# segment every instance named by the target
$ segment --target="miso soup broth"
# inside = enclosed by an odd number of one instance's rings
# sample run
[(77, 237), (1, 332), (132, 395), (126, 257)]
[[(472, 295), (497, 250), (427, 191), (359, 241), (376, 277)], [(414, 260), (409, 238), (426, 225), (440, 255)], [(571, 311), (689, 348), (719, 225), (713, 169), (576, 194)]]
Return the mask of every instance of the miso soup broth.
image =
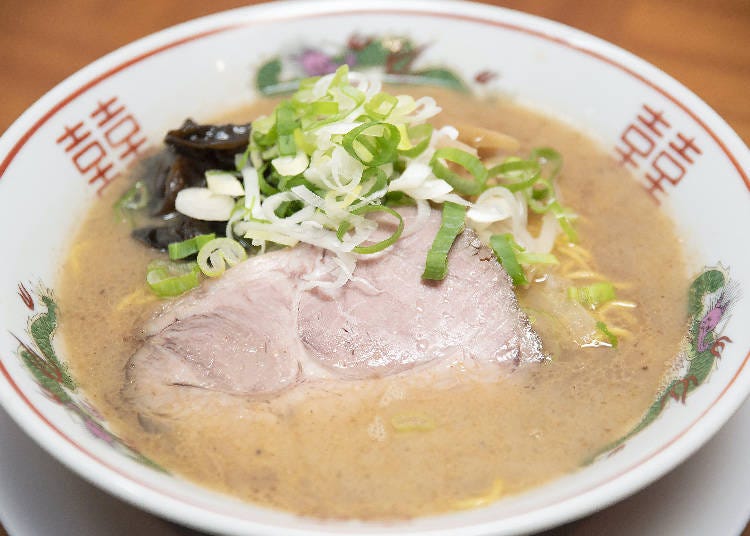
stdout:
[[(493, 379), (472, 377), (454, 369), (448, 377), (418, 370), (379, 379), (301, 384), (273, 396), (249, 398), (207, 391), (196, 397), (193, 411), (166, 418), (140, 415), (123, 396), (127, 362), (142, 342), (141, 328), (164, 304), (145, 285), (145, 267), (151, 259), (163, 256), (130, 238), (131, 227), (113, 216), (112, 206), (131, 181), (123, 177), (93, 208), (82, 225), (60, 277), (58, 288), (61, 328), (72, 374), (91, 402), (123, 439), (167, 470), (208, 487), (265, 506), (321, 518), (398, 519), (479, 506), (528, 489), (575, 470), (636, 425), (657, 394), (676, 359), (686, 327), (687, 273), (674, 227), (628, 174), (594, 141), (560, 122), (501, 99), (474, 99), (442, 89), (406, 88), (402, 93), (432, 95), (443, 109), (436, 124), (479, 126), (510, 135), (520, 141), (519, 155), (539, 146), (554, 147), (565, 158), (558, 184), (563, 202), (579, 215), (576, 226), (585, 256), (557, 252), (562, 264), (549, 270), (595, 271), (616, 284), (618, 301), (636, 305), (611, 310), (608, 317), (619, 326), (616, 348), (571, 340), (570, 334), (545, 317), (545, 302), (563, 299), (550, 278), (537, 271), (529, 288), (518, 290), (520, 304), (538, 330), (549, 360), (501, 369)], [(244, 123), (271, 109), (276, 102), (262, 101), (228, 116)]]

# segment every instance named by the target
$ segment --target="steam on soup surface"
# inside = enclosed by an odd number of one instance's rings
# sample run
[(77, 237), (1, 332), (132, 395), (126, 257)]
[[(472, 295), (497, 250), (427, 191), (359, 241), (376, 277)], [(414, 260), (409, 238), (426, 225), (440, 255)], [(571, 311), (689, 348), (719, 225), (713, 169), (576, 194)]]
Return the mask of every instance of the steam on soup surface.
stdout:
[[(61, 325), (73, 376), (115, 430), (144, 454), (174, 473), (253, 502), (310, 516), (373, 519), (403, 518), (477, 506), (536, 486), (580, 467), (590, 457), (634, 427), (654, 399), (677, 354), (685, 326), (686, 274), (678, 241), (670, 221), (656, 209), (634, 180), (591, 140), (561, 123), (502, 100), (477, 100), (442, 89), (411, 90), (433, 96), (443, 109), (435, 124), (471, 125), (512, 135), (520, 142), (519, 155), (539, 146), (554, 147), (565, 159), (557, 185), (562, 201), (579, 215), (576, 226), (580, 241), (576, 247), (559, 242), (554, 251), (559, 265), (539, 265), (529, 272), (530, 285), (516, 287), (520, 305), (539, 334), (549, 359), (499, 366), (490, 377), (456, 367), (436, 373), (430, 366), (380, 378), (308, 382), (265, 396), (237, 396), (208, 390), (195, 397), (191, 411), (144, 415), (132, 403), (125, 383), (129, 358), (143, 345), (142, 329), (166, 304), (150, 293), (143, 278), (148, 261), (165, 256), (130, 238), (131, 227), (112, 216), (112, 205), (131, 184), (124, 180), (91, 210), (72, 249), (60, 280)], [(581, 337), (581, 324), (595, 324), (567, 294), (566, 286), (596, 283), (596, 273), (615, 283), (617, 299), (597, 311), (610, 322), (598, 338)], [(242, 123), (271, 112), (276, 102), (261, 101), (230, 116)]]

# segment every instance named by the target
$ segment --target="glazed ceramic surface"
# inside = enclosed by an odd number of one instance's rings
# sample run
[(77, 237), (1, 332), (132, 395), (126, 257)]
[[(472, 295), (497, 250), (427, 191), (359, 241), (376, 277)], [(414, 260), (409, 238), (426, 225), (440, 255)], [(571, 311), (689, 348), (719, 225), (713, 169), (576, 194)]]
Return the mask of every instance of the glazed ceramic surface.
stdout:
[[(697, 97), (656, 68), (607, 43), (567, 27), (515, 12), (461, 2), (362, 2), (303, 2), (272, 4), (224, 13), (178, 26), (132, 44), (87, 67), (52, 90), (19, 119), (0, 140), (0, 220), (4, 233), (6, 260), (0, 268), (0, 402), (23, 429), (53, 455), (87, 479), (131, 503), (184, 524), (229, 534), (505, 534), (542, 529), (593, 511), (636, 491), (684, 460), (719, 429), (749, 392), (750, 305), (741, 295), (750, 283), (750, 254), (746, 248), (750, 217), (750, 153), (732, 130)], [(496, 91), (564, 120), (599, 140), (620, 164), (629, 168), (654, 201), (653, 210), (665, 210), (675, 219), (687, 253), (692, 282), (688, 295), (690, 321), (679, 368), (637, 427), (604, 450), (579, 471), (534, 490), (481, 509), (390, 524), (311, 520), (246, 504), (179, 479), (147, 459), (112, 432), (67, 371), (65, 351), (55, 339), (60, 307), (53, 292), (59, 268), (81, 216), (137, 156), (160, 140), (163, 132), (189, 115), (201, 120), (247, 103), (259, 95), (286, 92), (301, 77), (326, 73), (345, 63), (358, 70), (380, 73), (386, 80), (410, 84), (436, 84), (479, 93)]]

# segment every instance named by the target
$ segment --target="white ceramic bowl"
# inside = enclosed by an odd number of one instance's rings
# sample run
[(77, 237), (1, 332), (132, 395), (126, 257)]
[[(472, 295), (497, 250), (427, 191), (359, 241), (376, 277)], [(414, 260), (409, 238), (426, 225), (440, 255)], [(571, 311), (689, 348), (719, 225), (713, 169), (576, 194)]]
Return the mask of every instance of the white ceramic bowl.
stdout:
[[(452, 535), (506, 534), (543, 529), (599, 509), (643, 487), (684, 460), (718, 430), (750, 392), (750, 302), (740, 292), (750, 286), (750, 255), (746, 245), (750, 224), (750, 153), (734, 132), (694, 94), (653, 66), (597, 38), (549, 21), (511, 11), (466, 3), (417, 1), (319, 2), (271, 4), (231, 11), (180, 25), (133, 43), (84, 68), (48, 93), (15, 122), (0, 140), (0, 224), (4, 230), (4, 261), (0, 266), (0, 402), (21, 427), (53, 455), (88, 480), (131, 503), (184, 524), (226, 534), (395, 534), (410, 533)], [(694, 296), (693, 324), (704, 322), (705, 339), (692, 342), (692, 357), (648, 418), (656, 422), (583, 469), (544, 486), (478, 510), (387, 524), (311, 520), (256, 507), (206, 490), (141, 463), (139, 456), (114, 435), (64, 373), (65, 356), (54, 354), (54, 294), (50, 292), (76, 223), (104, 187), (148, 144), (159, 142), (163, 132), (187, 116), (208, 117), (250, 101), (261, 86), (265, 91), (307, 71), (328, 68), (332, 54), (346, 53), (354, 34), (374, 37), (403, 36), (426, 47), (404, 74), (436, 77), (448, 84), (464, 84), (479, 91), (494, 90), (515, 96), (518, 101), (559, 117), (599, 139), (614, 157), (623, 161), (655, 198), (654, 209), (671, 212), (685, 241), (690, 270), (705, 283)]]

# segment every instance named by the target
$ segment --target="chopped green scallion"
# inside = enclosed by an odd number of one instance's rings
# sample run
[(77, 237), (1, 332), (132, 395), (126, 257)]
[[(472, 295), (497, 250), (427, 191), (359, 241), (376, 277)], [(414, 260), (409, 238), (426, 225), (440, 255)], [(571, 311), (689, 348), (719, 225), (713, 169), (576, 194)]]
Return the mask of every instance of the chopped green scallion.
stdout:
[(247, 254), (243, 246), (233, 239), (224, 237), (211, 240), (204, 244), (198, 253), (197, 260), (197, 264), (200, 270), (206, 275), (210, 277), (217, 277), (223, 274), (227, 267), (232, 267), (247, 258)]
[(512, 192), (520, 191), (533, 186), (540, 176), (540, 167), (538, 163), (534, 161), (515, 159), (509, 159), (504, 162), (493, 167), (488, 170), (488, 177), (494, 177), (498, 176), (504, 181), (500, 184)]
[[(444, 180), (453, 187), (455, 191), (461, 194), (472, 195), (478, 195), (484, 188), (488, 174), (487, 170), (479, 158), (463, 150), (452, 147), (445, 147), (436, 150), (430, 163), (435, 176)], [(448, 168), (441, 160), (445, 160), (461, 166), (472, 175), (473, 180), (465, 178)]]
[(561, 170), (562, 166), (562, 155), (554, 149), (547, 147), (540, 147), (532, 150), (531, 153), (530, 158), (538, 162), (542, 168), (544, 177), (549, 181), (553, 181), (557, 176)]
[(152, 262), (148, 265), (146, 280), (151, 290), (159, 297), (170, 297), (177, 296), (189, 290), (198, 286), (200, 282), (200, 270), (196, 262), (178, 263), (157, 260)]
[(432, 125), (427, 123), (410, 127), (406, 131), (408, 139), (403, 141), (408, 141), (411, 147), (404, 149), (399, 149), (400, 154), (409, 158), (415, 158), (424, 152), (429, 145), (432, 135), (434, 129)]
[(121, 219), (128, 221), (132, 224), (132, 213), (140, 210), (146, 207), (149, 199), (148, 190), (145, 184), (141, 181), (136, 181), (120, 198), (113, 206)]
[(362, 184), (369, 184), (372, 180), (372, 187), (369, 188), (365, 195), (368, 196), (386, 188), (388, 182), (388, 178), (384, 171), (377, 167), (370, 167), (364, 169), (362, 176)]
[[(373, 244), (354, 247), (352, 251), (362, 254), (371, 254), (381, 251), (394, 244), (402, 234), (404, 227), (403, 217), (397, 212), (389, 207), (381, 205), (367, 205), (358, 209), (352, 211), (352, 214), (361, 216), (368, 213), (377, 212), (385, 212), (397, 218), (399, 223), (396, 229), (390, 236), (383, 240)], [(342, 240), (344, 233), (349, 229), (350, 225), (347, 221), (343, 221), (339, 226), (337, 233), (337, 237)]]
[(603, 334), (607, 337), (609, 343), (613, 348), (617, 348), (618, 344), (618, 339), (608, 328), (604, 322), (598, 321), (596, 324), (596, 328)]
[(601, 305), (616, 298), (616, 292), (613, 283), (606, 282), (598, 282), (582, 287), (569, 287), (567, 291), (569, 299), (575, 301), (588, 308), (595, 309)]
[(211, 240), (215, 239), (215, 233), (199, 235), (180, 242), (170, 243), (168, 246), (169, 259), (173, 260), (178, 260), (183, 259), (192, 255), (197, 254), (201, 247)]
[(531, 210), (538, 214), (543, 214), (550, 210), (554, 204), (560, 206), (555, 197), (555, 190), (551, 182), (543, 178), (538, 178), (530, 188), (525, 191), (528, 205)]
[(387, 93), (382, 92), (373, 96), (364, 106), (365, 111), (373, 118), (379, 120), (385, 119), (394, 109), (398, 103), (398, 98)]
[(570, 243), (578, 243), (578, 234), (570, 220), (570, 216), (560, 204), (556, 201), (550, 204), (550, 209), (555, 216), (559, 225), (567, 237)]
[(339, 104), (334, 101), (316, 101), (305, 105), (309, 107), (309, 113), (312, 115), (333, 115), (339, 113)]
[(554, 265), (558, 265), (559, 261), (555, 255), (551, 253), (535, 253), (524, 251), (516, 252), (516, 257), (519, 263), (523, 265), (541, 264)]
[(367, 166), (377, 166), (394, 162), (398, 157), (397, 150), (401, 137), (397, 128), (392, 124), (376, 121), (372, 121), (356, 127), (343, 136), (341, 144), (349, 154)]
[(404, 413), (395, 415), (391, 419), (391, 424), (397, 432), (425, 432), (433, 430), (437, 427), (435, 421), (430, 415), (419, 413)]
[(516, 250), (519, 249), (509, 232), (504, 234), (492, 235), (490, 239), (490, 245), (497, 259), (511, 278), (515, 286), (528, 285), (528, 280), (520, 263), (517, 257)]
[(299, 126), (297, 119), (296, 121), (294, 108), (290, 102), (283, 102), (276, 108), (276, 127), (278, 138), (278, 147), (280, 156), (293, 156), (297, 154), (297, 150), (294, 133)]
[(452, 202), (444, 202), (442, 212), (441, 226), (427, 255), (424, 271), (422, 277), (424, 279), (437, 280), (441, 280), (446, 277), (448, 269), (448, 254), (456, 238), (463, 232), (465, 225), (466, 207)]
[(308, 156), (312, 155), (316, 148), (314, 144), (309, 143), (306, 139), (301, 128), (296, 128), (293, 133), (294, 140), (297, 148), (305, 152)]

